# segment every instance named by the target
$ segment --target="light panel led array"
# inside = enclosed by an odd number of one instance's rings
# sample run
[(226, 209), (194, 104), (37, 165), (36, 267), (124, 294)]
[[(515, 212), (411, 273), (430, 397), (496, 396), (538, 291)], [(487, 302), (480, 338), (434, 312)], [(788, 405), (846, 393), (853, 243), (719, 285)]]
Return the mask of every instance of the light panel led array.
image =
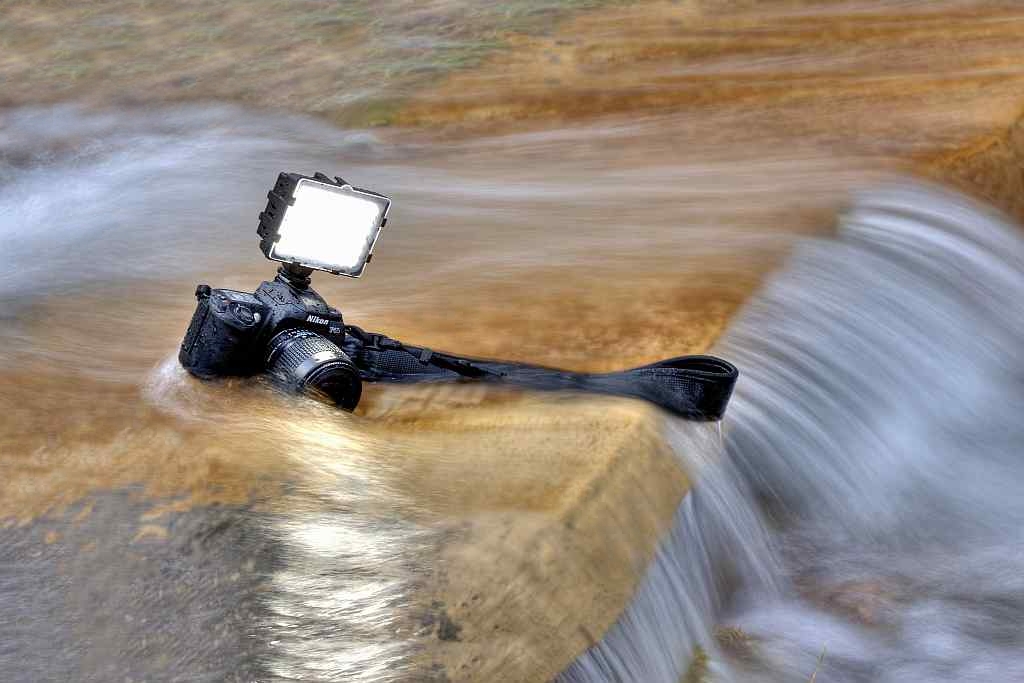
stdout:
[(382, 195), (353, 187), (340, 179), (333, 181), (320, 174), (310, 177), (282, 173), (275, 188), (269, 193), (267, 209), (262, 213), (260, 226), (261, 248), (268, 259), (358, 278), (371, 256), (374, 245), (387, 218), (391, 200)]

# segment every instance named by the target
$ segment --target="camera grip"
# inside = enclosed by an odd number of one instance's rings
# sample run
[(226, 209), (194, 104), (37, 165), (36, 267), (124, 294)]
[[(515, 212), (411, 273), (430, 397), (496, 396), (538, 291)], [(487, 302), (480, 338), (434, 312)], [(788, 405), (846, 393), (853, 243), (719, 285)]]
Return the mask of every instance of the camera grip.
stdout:
[(267, 316), (266, 307), (251, 294), (225, 289), (212, 289), (205, 285), (201, 285), (196, 289), (197, 305), (179, 352), (179, 360), (184, 368), (195, 376), (206, 379), (228, 375), (251, 375), (259, 370), (257, 359), (262, 356), (253, 348)]

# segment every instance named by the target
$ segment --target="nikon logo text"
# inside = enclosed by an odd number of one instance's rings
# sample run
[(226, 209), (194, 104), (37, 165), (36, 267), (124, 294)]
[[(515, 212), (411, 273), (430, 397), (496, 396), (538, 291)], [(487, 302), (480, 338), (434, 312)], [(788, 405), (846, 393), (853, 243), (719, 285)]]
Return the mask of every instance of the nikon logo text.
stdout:
[(308, 315), (306, 320), (309, 322), (322, 325), (329, 326), (331, 322), (321, 317), (313, 315)]

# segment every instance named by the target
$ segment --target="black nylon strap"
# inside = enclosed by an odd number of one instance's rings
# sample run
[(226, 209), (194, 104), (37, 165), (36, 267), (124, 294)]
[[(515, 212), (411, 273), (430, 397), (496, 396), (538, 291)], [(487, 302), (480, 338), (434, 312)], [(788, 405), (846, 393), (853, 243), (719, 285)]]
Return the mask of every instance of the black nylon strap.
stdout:
[(470, 379), (498, 382), (535, 390), (562, 390), (590, 392), (639, 398), (649, 401), (675, 414), (694, 420), (718, 420), (723, 416), (738, 376), (738, 371), (732, 364), (712, 356), (699, 355), (675, 357), (648, 365), (618, 372), (597, 374), (572, 372), (548, 367), (501, 361), (464, 358), (405, 344), (379, 334), (368, 333), (349, 325), (344, 349), (357, 365), (364, 381), (416, 382)]

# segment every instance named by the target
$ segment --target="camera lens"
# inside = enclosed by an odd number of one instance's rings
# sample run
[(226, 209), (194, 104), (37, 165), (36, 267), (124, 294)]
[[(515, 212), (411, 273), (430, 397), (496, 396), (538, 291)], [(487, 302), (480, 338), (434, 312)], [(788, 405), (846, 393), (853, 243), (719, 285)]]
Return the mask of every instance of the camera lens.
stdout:
[(361, 380), (357, 369), (351, 360), (337, 345), (318, 333), (304, 329), (289, 329), (279, 333), (272, 338), (268, 346), (267, 368), (270, 374), (294, 390), (308, 392), (317, 397), (333, 403), (346, 410), (353, 411), (359, 401), (361, 393)]

